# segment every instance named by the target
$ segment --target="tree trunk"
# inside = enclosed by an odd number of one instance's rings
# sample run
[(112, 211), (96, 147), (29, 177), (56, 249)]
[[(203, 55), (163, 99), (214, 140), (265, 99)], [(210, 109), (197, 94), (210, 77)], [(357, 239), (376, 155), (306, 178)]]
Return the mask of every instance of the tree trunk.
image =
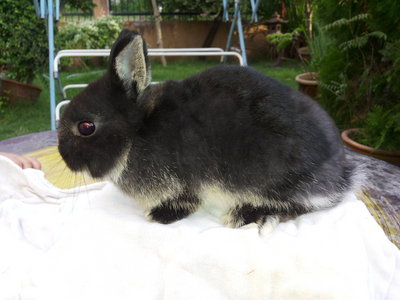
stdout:
[(110, 15), (109, 14), (108, 0), (92, 0), (92, 3), (96, 5), (96, 6), (93, 10), (94, 19), (95, 18), (102, 17)]
[[(155, 22), (157, 41), (157, 47), (159, 48), (163, 48), (163, 43), (161, 27), (161, 16), (158, 8), (157, 1), (158, 0), (151, 0), (152, 5), (153, 9), (153, 13), (155, 18)], [(161, 62), (164, 67), (165, 65), (166, 67), (167, 63), (165, 56), (162, 56), (161, 58)]]
[(213, 19), (213, 22), (211, 27), (202, 45), (203, 48), (211, 47), (213, 41), (219, 28), (222, 21), (222, 15), (223, 13), (221, 9), (217, 16)]
[(312, 19), (313, 15), (312, 4), (312, 0), (306, 0), (305, 3), (305, 9), (306, 25), (307, 37), (310, 41), (312, 38)]

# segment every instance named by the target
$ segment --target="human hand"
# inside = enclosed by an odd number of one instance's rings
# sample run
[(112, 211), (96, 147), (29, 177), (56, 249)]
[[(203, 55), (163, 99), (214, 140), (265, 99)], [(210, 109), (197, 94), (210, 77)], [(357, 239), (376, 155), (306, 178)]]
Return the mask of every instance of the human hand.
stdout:
[(34, 158), (10, 153), (0, 152), (0, 155), (4, 156), (10, 159), (15, 163), (21, 167), (22, 169), (31, 168), (40, 170), (41, 169), (41, 165), (39, 161)]

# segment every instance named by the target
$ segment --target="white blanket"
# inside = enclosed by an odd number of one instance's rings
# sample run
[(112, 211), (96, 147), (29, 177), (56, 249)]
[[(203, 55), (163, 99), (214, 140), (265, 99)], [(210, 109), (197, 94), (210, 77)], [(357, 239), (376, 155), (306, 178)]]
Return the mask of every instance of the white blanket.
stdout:
[(7, 159), (0, 156), (0, 299), (40, 300), (137, 299), (202, 299), (400, 299), (400, 252), (386, 237), (362, 203), (351, 193), (344, 202), (335, 208), (305, 215), (280, 224), (271, 231), (260, 234), (256, 226), (235, 229), (225, 228), (211, 215), (203, 211), (170, 225), (164, 225), (148, 222), (133, 201), (122, 194), (111, 183), (99, 183), (83, 188), (71, 190), (59, 190), (46, 181), (41, 171), (30, 169), (22, 170)]

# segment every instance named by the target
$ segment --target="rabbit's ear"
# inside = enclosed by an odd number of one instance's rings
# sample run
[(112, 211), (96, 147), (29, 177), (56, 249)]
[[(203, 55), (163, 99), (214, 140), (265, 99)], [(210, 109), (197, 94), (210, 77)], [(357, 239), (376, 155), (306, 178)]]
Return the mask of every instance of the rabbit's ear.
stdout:
[(146, 44), (141, 35), (136, 32), (124, 29), (120, 34), (117, 40), (114, 44), (111, 51), (109, 63), (109, 70), (115, 79), (121, 83), (128, 92), (133, 88), (135, 88), (138, 95), (151, 83), (151, 77), (150, 66), (148, 61)]

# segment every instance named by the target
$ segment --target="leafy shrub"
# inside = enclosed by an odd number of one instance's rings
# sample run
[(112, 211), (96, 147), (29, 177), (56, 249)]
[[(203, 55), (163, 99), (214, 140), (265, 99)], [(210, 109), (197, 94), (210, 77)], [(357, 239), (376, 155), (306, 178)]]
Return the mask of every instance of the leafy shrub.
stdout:
[[(109, 17), (102, 17), (104, 18), (99, 18), (93, 21), (85, 22), (77, 24), (68, 24), (62, 27), (60, 27), (56, 36), (56, 45), (57, 49), (103, 49), (110, 48), (113, 42), (114, 42), (122, 28), (121, 24), (116, 19)], [(73, 59), (65, 59), (61, 61), (62, 65), (70, 65)]]
[(60, 2), (61, 7), (59, 8), (63, 11), (64, 10), (66, 6), (70, 8), (77, 9), (83, 12), (88, 12), (93, 9), (96, 5), (91, 1), (93, 0), (64, 0)]
[(114, 42), (122, 28), (121, 24), (115, 19), (108, 17), (100, 18), (93, 21), (85, 22), (78, 24), (68, 24), (59, 28), (56, 38), (56, 45), (58, 49), (97, 49), (110, 48), (113, 42)]
[(85, 49), (96, 48), (92, 46), (94, 46), (97, 37), (96, 30), (92, 24), (69, 24), (60, 28), (59, 28), (58, 32), (56, 36), (56, 45), (57, 49)]
[(98, 48), (110, 48), (120, 32), (122, 28), (122, 27), (121, 23), (114, 19), (110, 18), (100, 18), (96, 20), (95, 20), (93, 25), (96, 30), (97, 34), (97, 42), (95, 43), (95, 47)]
[(45, 21), (37, 16), (32, 1), (28, 0), (21, 0), (17, 1), (11, 0), (0, 0), (0, 69), (4, 68), (9, 78), (28, 83), (32, 82), (36, 74), (40, 72), (45, 71), (48, 66), (48, 48)]
[(0, 97), (0, 117), (1, 115), (4, 111), (4, 109), (7, 105), (8, 104), (7, 99), (3, 99), (3, 97)]
[(267, 40), (271, 43), (276, 45), (276, 49), (278, 52), (290, 46), (295, 38), (296, 34), (296, 32), (292, 32), (290, 33), (280, 33), (268, 34), (267, 36)]

